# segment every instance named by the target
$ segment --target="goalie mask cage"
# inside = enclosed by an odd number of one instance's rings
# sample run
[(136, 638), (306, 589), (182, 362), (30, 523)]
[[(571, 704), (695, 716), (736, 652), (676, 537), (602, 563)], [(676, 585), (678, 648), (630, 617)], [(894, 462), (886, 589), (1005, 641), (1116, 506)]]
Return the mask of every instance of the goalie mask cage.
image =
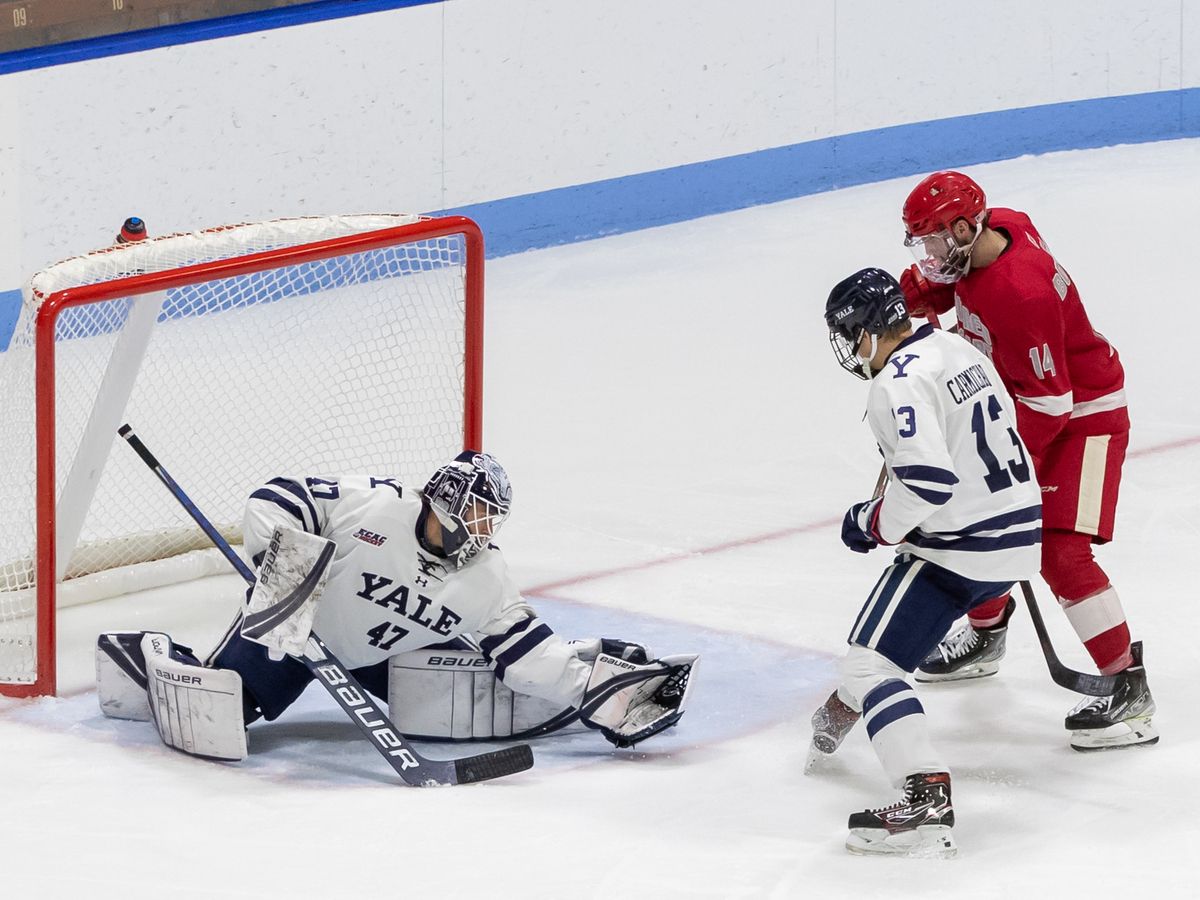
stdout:
[(0, 355), (0, 381), (7, 409), (0, 445), (0, 694), (23, 696), (55, 693), (57, 608), (225, 570), (201, 531), (116, 433), (126, 420), (142, 435), (223, 534), (238, 542), (244, 501), (257, 485), (279, 475), (375, 474), (417, 484), (464, 448), (481, 446), (483, 240), (476, 223), (462, 217), (375, 215), (303, 218), (230, 226), (107, 248), (54, 265), (32, 279), (9, 349)]

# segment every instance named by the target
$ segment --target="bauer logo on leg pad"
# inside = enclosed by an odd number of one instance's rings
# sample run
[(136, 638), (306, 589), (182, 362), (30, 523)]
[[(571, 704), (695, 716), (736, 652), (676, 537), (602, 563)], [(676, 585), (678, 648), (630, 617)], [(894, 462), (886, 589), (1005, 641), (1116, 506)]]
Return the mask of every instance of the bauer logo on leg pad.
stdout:
[(194, 756), (233, 761), (244, 759), (247, 754), (241, 676), (233, 670), (205, 668), (172, 651), (172, 642), (166, 634), (149, 633), (142, 640), (141, 649), (147, 660), (147, 692), (151, 713), (161, 738), (166, 745)]

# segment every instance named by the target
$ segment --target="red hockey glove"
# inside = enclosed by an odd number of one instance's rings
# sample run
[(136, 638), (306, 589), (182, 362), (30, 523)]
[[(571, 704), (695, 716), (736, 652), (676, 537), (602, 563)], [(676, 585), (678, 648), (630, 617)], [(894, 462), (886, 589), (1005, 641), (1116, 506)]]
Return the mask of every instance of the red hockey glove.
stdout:
[(910, 316), (917, 317), (928, 315), (929, 313), (940, 314), (947, 311), (954, 306), (954, 287), (950, 284), (941, 284), (929, 282), (920, 272), (915, 263), (902, 272), (899, 279), (899, 284), (904, 295)]

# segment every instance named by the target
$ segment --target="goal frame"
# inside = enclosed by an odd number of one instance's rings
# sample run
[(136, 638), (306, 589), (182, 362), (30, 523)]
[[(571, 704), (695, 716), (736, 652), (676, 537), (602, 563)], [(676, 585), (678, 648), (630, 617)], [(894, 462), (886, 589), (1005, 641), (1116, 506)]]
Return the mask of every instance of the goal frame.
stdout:
[(465, 216), (447, 216), (290, 247), (60, 290), (48, 296), (39, 308), (34, 325), (35, 356), (36, 512), (36, 674), (33, 682), (0, 684), (0, 696), (27, 697), (57, 694), (56, 461), (55, 380), (56, 373), (55, 336), (58, 317), (64, 310), (88, 304), (182, 287), (194, 283), (248, 275), (265, 270), (375, 250), (402, 243), (462, 235), (466, 253), (464, 268), (464, 366), (463, 449), (482, 449), (482, 384), (484, 241), (479, 225)]

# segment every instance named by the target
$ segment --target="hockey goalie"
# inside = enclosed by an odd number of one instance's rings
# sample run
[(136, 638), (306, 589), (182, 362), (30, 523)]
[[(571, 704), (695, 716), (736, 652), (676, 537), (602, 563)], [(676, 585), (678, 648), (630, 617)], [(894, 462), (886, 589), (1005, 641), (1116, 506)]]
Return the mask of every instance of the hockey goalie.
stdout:
[(299, 697), (313, 676), (305, 665), (277, 648), (316, 633), (371, 694), (388, 701), (391, 717), (401, 731), (415, 737), (462, 740), (535, 737), (571, 727), (595, 729), (617, 747), (629, 747), (675, 725), (684, 713), (697, 655), (654, 658), (643, 645), (617, 640), (564, 641), (538, 616), (515, 587), (501, 552), (491, 542), (511, 510), (511, 490), (506, 472), (491, 455), (468, 450), (437, 470), (424, 487), (415, 491), (392, 477), (277, 477), (253, 491), (245, 509), (244, 542), (257, 574), (245, 605), (217, 647), (203, 660), (161, 632), (111, 632), (99, 636), (96, 653), (98, 690), (102, 710), (110, 717), (154, 721), (165, 744), (198, 757), (242, 760), (248, 753), (246, 726), (259, 719), (275, 720)]

